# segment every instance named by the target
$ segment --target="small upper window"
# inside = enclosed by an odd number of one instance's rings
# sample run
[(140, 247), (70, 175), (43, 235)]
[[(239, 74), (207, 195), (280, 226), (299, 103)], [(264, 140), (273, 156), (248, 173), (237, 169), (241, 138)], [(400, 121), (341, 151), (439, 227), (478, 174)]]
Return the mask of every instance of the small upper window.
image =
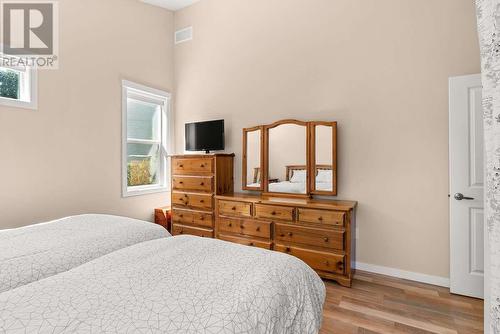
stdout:
[(123, 197), (164, 191), (168, 190), (168, 171), (167, 156), (170, 148), (172, 136), (170, 114), (170, 97), (169, 93), (127, 81), (123, 81), (123, 169)]
[(28, 67), (4, 67), (0, 66), (0, 105), (33, 109), (37, 109), (37, 103), (36, 84), (37, 86), (36, 70)]

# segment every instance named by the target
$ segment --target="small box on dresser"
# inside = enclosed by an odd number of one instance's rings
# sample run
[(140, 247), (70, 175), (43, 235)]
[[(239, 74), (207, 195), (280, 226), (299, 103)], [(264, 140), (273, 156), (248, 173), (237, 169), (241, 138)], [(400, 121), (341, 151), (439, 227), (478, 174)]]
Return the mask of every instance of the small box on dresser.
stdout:
[(357, 202), (348, 201), (276, 198), (256, 195), (237, 194), (216, 196), (216, 217), (215, 226), (216, 238), (245, 245), (264, 248), (286, 253), (297, 257), (305, 262), (318, 273), (321, 277), (334, 280), (345, 286), (352, 286), (352, 272), (351, 263), (353, 259), (354, 227), (354, 216)]
[(214, 195), (221, 195), (233, 192), (234, 182), (233, 170), (234, 168), (234, 154), (207, 154), (203, 155), (176, 155), (171, 157), (172, 161), (172, 235), (178, 235), (187, 234), (212, 238), (214, 237), (214, 224), (215, 212)]

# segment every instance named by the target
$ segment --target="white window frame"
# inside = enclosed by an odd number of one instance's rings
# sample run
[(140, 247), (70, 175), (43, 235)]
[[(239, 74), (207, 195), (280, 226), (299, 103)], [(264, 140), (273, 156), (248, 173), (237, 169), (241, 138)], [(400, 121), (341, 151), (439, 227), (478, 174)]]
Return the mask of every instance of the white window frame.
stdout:
[[(38, 85), (37, 70), (32, 67), (24, 67), (20, 68), (14, 67), (0, 66), (0, 68), (5, 69), (12, 70), (20, 73), (20, 79), (19, 77), (20, 84), (20, 94), (21, 96), (25, 95), (29, 96), (27, 100), (15, 99), (3, 97), (0, 96), (0, 105), (11, 107), (21, 108), (26, 109), (36, 110), (38, 106)], [(11, 58), (17, 58), (12, 56), (6, 56), (0, 53), (0, 57)]]
[[(173, 147), (173, 122), (171, 108), (171, 96), (169, 92), (160, 90), (129, 81), (123, 79), (122, 84), (122, 196), (127, 197), (136, 196), (169, 191), (170, 187), (168, 155), (171, 151)], [(128, 111), (127, 109), (128, 105), (127, 100), (130, 95), (140, 96), (144, 100), (154, 101), (155, 103), (162, 102), (161, 119), (161, 141), (150, 141), (138, 140), (142, 143), (160, 144), (160, 161), (159, 184), (140, 186), (128, 186), (127, 173), (128, 169), (127, 162), (128, 156), (127, 147), (127, 143), (139, 141), (128, 138), (127, 115)]]

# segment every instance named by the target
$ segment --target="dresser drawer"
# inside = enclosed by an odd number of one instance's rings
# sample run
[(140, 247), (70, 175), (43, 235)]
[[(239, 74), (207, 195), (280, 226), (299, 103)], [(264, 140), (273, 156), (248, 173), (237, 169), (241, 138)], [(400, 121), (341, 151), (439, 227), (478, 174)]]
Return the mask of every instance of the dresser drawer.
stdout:
[(344, 237), (345, 233), (344, 230), (331, 230), (298, 226), (289, 224), (275, 224), (275, 239), (279, 242), (289, 243), (289, 242), (313, 246), (333, 249), (339, 251), (344, 251)]
[(178, 225), (174, 223), (173, 226), (172, 233), (174, 236), (181, 235), (191, 235), (208, 238), (213, 238), (213, 230), (211, 229), (206, 229), (191, 227), (186, 226), (182, 225)]
[(243, 245), (256, 247), (270, 250), (271, 248), (271, 242), (269, 242), (257, 240), (247, 238), (231, 236), (227, 235), (220, 234), (218, 239), (231, 242)]
[(181, 159), (174, 158), (172, 161), (172, 173), (175, 174), (203, 173), (213, 173), (214, 169), (213, 163), (213, 159), (207, 158), (179, 158)]
[(174, 209), (172, 212), (172, 219), (173, 223), (184, 225), (194, 225), (206, 227), (211, 228), (213, 227), (213, 218), (212, 214), (203, 212), (191, 211)]
[(218, 203), (219, 214), (221, 215), (241, 217), (251, 217), (251, 203), (233, 201), (219, 200)]
[(345, 268), (345, 256), (343, 255), (335, 254), (324, 252), (303, 248), (292, 246), (288, 246), (281, 244), (275, 244), (275, 250), (281, 252), (289, 254), (295, 256), (299, 258), (308, 264), (312, 269), (333, 273), (340, 274), (344, 274)]
[(172, 176), (172, 185), (173, 189), (178, 190), (186, 190), (195, 191), (212, 192), (213, 190), (213, 177), (201, 177), (179, 176)]
[(255, 204), (255, 215), (257, 218), (272, 219), (272, 220), (277, 219), (285, 220), (289, 221), (293, 221), (294, 215), (294, 207), (272, 206), (273, 205)]
[(172, 205), (181, 207), (198, 209), (207, 210), (213, 210), (213, 195), (206, 195), (189, 193), (173, 192), (172, 195)]
[(302, 222), (318, 223), (339, 226), (343, 226), (345, 219), (345, 212), (336, 211), (320, 210), (306, 209), (298, 208), (298, 220)]
[(241, 220), (225, 218), (218, 218), (217, 225), (219, 232), (224, 232), (244, 235), (269, 239), (271, 238), (271, 223), (254, 220)]

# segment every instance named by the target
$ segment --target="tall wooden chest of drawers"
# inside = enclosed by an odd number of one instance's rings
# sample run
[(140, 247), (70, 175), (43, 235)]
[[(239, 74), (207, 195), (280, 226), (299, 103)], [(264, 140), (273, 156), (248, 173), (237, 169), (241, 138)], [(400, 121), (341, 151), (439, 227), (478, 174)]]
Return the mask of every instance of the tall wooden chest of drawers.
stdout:
[(233, 192), (234, 182), (233, 172), (234, 166), (234, 154), (208, 154), (204, 155), (180, 155), (172, 156), (172, 177), (171, 181), (172, 189), (172, 234), (176, 235), (186, 234), (214, 238), (214, 226), (215, 210), (214, 195), (221, 195)]
[(318, 273), (321, 277), (334, 280), (345, 286), (352, 286), (352, 275), (351, 264), (354, 259), (354, 250), (355, 212), (356, 202), (344, 201), (279, 198), (241, 194), (216, 196), (216, 217), (215, 226), (216, 238), (245, 245), (264, 248), (286, 253), (297, 257), (305, 262)]

